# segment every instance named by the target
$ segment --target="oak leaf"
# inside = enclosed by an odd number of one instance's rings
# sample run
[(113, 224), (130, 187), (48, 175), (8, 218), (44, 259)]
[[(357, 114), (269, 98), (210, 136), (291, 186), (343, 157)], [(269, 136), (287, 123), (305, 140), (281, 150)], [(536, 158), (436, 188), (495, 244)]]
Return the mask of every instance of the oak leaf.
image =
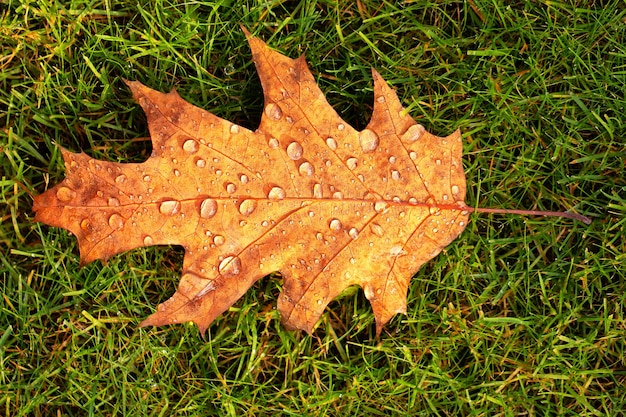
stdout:
[(34, 199), (35, 220), (70, 230), (78, 239), (82, 264), (140, 247), (154, 245), (182, 245), (185, 251), (181, 281), (175, 294), (140, 325), (161, 325), (193, 321), (203, 333), (217, 316), (234, 304), (257, 280), (279, 270), (285, 282), (277, 303), (285, 326), (311, 332), (328, 303), (350, 285), (359, 285), (372, 305), (378, 334), (394, 314), (406, 312), (406, 294), (411, 276), (464, 230), (470, 209), (464, 203), (466, 188), (462, 162), (462, 144), (459, 130), (446, 137), (433, 136), (407, 114), (395, 93), (374, 69), (374, 110), (368, 127), (358, 132), (341, 118), (326, 101), (303, 57), (293, 60), (268, 48), (262, 41), (246, 33), (264, 92), (265, 108), (258, 129), (253, 132), (185, 102), (174, 90), (166, 95), (136, 82), (126, 82), (146, 114), (153, 147), (152, 155), (143, 163), (113, 163), (62, 150), (67, 172), (64, 181)]

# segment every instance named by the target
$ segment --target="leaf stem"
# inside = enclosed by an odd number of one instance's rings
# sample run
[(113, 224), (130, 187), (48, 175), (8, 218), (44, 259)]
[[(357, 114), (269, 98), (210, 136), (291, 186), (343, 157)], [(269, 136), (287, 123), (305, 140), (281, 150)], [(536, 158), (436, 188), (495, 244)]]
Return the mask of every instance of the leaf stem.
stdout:
[(491, 208), (484, 208), (480, 207), (474, 208), (468, 207), (468, 209), (474, 212), (487, 213), (514, 214), (526, 215), (545, 216), (550, 216), (573, 219), (574, 220), (580, 221), (586, 224), (590, 224), (592, 220), (589, 218), (583, 215), (571, 212), (544, 211), (538, 210), (509, 209)]

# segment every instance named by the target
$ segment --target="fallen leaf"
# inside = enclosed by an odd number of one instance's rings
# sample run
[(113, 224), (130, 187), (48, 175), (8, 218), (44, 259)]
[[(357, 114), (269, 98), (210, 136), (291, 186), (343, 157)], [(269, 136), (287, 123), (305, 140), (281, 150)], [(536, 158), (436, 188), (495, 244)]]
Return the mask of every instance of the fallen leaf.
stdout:
[(395, 93), (374, 70), (374, 106), (371, 122), (360, 132), (341, 119), (328, 103), (302, 57), (294, 60), (274, 51), (246, 32), (264, 92), (265, 105), (259, 128), (253, 132), (185, 102), (174, 90), (167, 95), (135, 82), (126, 82), (147, 116), (154, 151), (144, 163), (113, 163), (62, 150), (67, 176), (62, 182), (34, 199), (35, 220), (69, 230), (77, 237), (82, 264), (140, 247), (155, 245), (182, 245), (185, 251), (181, 280), (177, 292), (140, 325), (160, 325), (194, 321), (203, 334), (214, 319), (231, 306), (259, 279), (278, 270), (285, 283), (277, 305), (286, 326), (311, 332), (329, 302), (349, 286), (359, 285), (372, 305), (378, 334), (394, 314), (406, 312), (406, 295), (410, 279), (417, 270), (465, 230), (470, 210), (464, 202), (466, 188), (462, 162), (462, 142), (459, 130), (446, 137), (433, 136), (407, 114)]

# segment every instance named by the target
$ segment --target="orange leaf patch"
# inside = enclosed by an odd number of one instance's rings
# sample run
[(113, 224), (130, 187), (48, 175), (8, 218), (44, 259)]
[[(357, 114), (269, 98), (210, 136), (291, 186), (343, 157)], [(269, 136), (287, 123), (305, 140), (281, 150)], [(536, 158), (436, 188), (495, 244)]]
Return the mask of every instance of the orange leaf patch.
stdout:
[(194, 321), (203, 333), (217, 316), (234, 304), (257, 280), (279, 270), (285, 283), (277, 305), (286, 326), (311, 332), (328, 303), (350, 285), (359, 285), (372, 305), (378, 334), (395, 313), (405, 313), (407, 288), (412, 275), (464, 230), (470, 209), (465, 205), (465, 179), (461, 161), (462, 145), (460, 132), (442, 138), (432, 135), (407, 115), (394, 92), (374, 70), (374, 111), (369, 125), (359, 132), (342, 120), (327, 102), (302, 57), (294, 60), (274, 51), (246, 32), (264, 92), (265, 106), (258, 130), (252, 131), (222, 119), (183, 100), (175, 91), (164, 95), (137, 82), (128, 82), (134, 97), (146, 112), (154, 151), (144, 163), (112, 163), (62, 150), (68, 176), (62, 182), (34, 199), (35, 220), (71, 231), (78, 239), (82, 264), (107, 258), (127, 250), (150, 245), (182, 245), (185, 250), (182, 275), (177, 292), (140, 325), (145, 326)]

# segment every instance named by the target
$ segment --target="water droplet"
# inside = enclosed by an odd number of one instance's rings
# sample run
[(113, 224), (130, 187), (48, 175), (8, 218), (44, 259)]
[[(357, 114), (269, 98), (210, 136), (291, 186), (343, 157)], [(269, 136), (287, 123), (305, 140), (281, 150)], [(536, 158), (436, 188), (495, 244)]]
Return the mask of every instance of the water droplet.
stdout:
[(208, 198), (202, 201), (200, 205), (200, 216), (203, 218), (210, 218), (214, 216), (216, 214), (217, 210), (217, 202), (213, 199)]
[(465, 226), (465, 222), (461, 221), (458, 223), (460, 227), (461, 227)]
[(314, 198), (319, 198), (320, 200), (323, 196), (322, 188), (321, 184), (317, 183), (313, 185), (313, 194)]
[(241, 174), (239, 177), (240, 182), (243, 184), (247, 184), (249, 180), (249, 179), (246, 174)]
[(273, 199), (284, 199), (286, 195), (285, 191), (280, 187), (276, 186), (270, 190), (268, 194), (268, 198)]
[(272, 137), (268, 140), (268, 146), (273, 149), (275, 149), (279, 147), (279, 142), (276, 138)]
[(243, 200), (239, 206), (239, 212), (243, 215), (249, 215), (256, 209), (257, 205), (257, 204), (256, 200)]
[(351, 238), (353, 239), (357, 239), (359, 235), (359, 233), (357, 229), (355, 228), (351, 228), (348, 233)]
[(399, 180), (400, 179), (400, 175), (399, 171), (395, 170), (393, 170), (392, 173), (391, 177), (395, 180)]
[(459, 194), (460, 190), (458, 186), (456, 185), (452, 185), (451, 190), (452, 194), (456, 195)]
[(375, 151), (379, 145), (379, 138), (377, 134), (373, 131), (369, 129), (365, 129), (359, 133), (359, 141), (362, 149), (364, 153), (369, 153)]
[(415, 151), (411, 151), (409, 154), (409, 156), (411, 159), (411, 160), (415, 161), (417, 158), (417, 153)]
[(440, 209), (439, 207), (433, 206), (431, 205), (429, 208), (429, 213), (432, 215), (439, 215), (440, 213)]
[(339, 131), (343, 131), (345, 127), (345, 125), (341, 123), (337, 126), (337, 128)]
[(300, 175), (305, 176), (312, 176), (314, 172), (314, 168), (312, 164), (311, 163), (307, 161), (308, 162), (304, 162), (298, 167)]
[(338, 145), (337, 144), (336, 140), (332, 137), (328, 137), (326, 140), (326, 143), (329, 148), (334, 151), (335, 150), (336, 150)]
[(270, 119), (275, 120), (279, 120), (282, 116), (282, 111), (280, 107), (275, 103), (269, 103), (265, 108), (265, 113)]
[(230, 126), (230, 132), (231, 134), (235, 134), (239, 133), (240, 129), (238, 125), (234, 124)]
[(287, 154), (289, 158), (295, 161), (299, 160), (302, 156), (303, 152), (303, 149), (300, 143), (294, 141), (289, 144), (287, 148)]
[(436, 165), (441, 165), (442, 163), (441, 159), (436, 159), (435, 161)]
[(323, 304), (323, 300), (322, 299), (318, 299), (317, 302), (318, 305), (322, 305)]
[(111, 228), (115, 229), (119, 229), (123, 227), (124, 223), (124, 221), (122, 217), (118, 214), (114, 212), (109, 218), (108, 222)]
[(418, 140), (425, 133), (425, 129), (421, 124), (417, 124), (410, 127), (407, 130), (403, 136), (403, 137), (406, 141), (413, 142)]
[(122, 174), (116, 177), (115, 182), (119, 184), (123, 184), (126, 180), (127, 179), (126, 175)]
[(335, 199), (341, 199), (343, 198), (343, 194), (340, 192), (334, 192), (332, 197)]
[(370, 226), (371, 231), (377, 236), (380, 237), (382, 237), (384, 233), (384, 230), (380, 224), (376, 223), (372, 223)]
[(446, 201), (450, 198), (449, 197), (447, 194), (443, 194), (442, 197), (443, 200)]
[(219, 264), (218, 269), (220, 274), (225, 275), (236, 275), (240, 273), (242, 269), (242, 265), (241, 260), (239, 257), (231, 255), (223, 259)]
[(199, 147), (199, 146), (198, 142), (192, 139), (188, 139), (190, 140), (186, 140), (183, 144), (183, 150), (188, 153), (194, 153), (198, 151)]
[(73, 190), (67, 187), (61, 186), (63, 187), (58, 188), (56, 195), (59, 200), (63, 202), (68, 202), (72, 200), (72, 199), (76, 197), (76, 192)]
[(354, 170), (357, 166), (357, 162), (358, 162), (357, 158), (353, 157), (351, 157), (346, 160), (346, 164), (347, 166), (350, 170)]
[(375, 211), (380, 213), (386, 209), (388, 205), (386, 202), (382, 201), (377, 201), (376, 203), (375, 201), (374, 207)]
[(287, 116), (285, 120), (290, 124), (293, 124), (293, 119), (289, 116)]
[(200, 159), (196, 160), (196, 166), (200, 168), (204, 168), (206, 165), (206, 161), (203, 159)]
[(145, 175), (143, 178), (144, 181), (146, 182), (150, 182), (151, 178), (149, 175)]
[(377, 100), (378, 103), (384, 103), (385, 101), (385, 97), (381, 95), (381, 96), (378, 97)]
[(180, 211), (181, 205), (180, 201), (174, 200), (166, 200), (162, 202), (161, 201), (159, 208), (160, 213), (167, 215), (172, 215), (176, 214)]
[(116, 198), (114, 197), (110, 197), (107, 202), (108, 206), (115, 207), (119, 206), (120, 204), (119, 200)]
[(226, 244), (226, 239), (224, 239), (224, 236), (220, 235), (217, 235), (213, 236), (213, 242), (215, 245), (216, 246), (222, 246), (225, 242)]
[(225, 190), (230, 194), (232, 194), (236, 192), (237, 188), (235, 184), (230, 182), (225, 184)]
[(148, 235), (146, 235), (143, 240), (144, 245), (149, 246), (154, 244), (154, 241), (152, 237)]
[(329, 226), (331, 230), (335, 230), (336, 231), (341, 229), (342, 225), (341, 221), (338, 219), (335, 218), (330, 220)]
[(80, 225), (83, 230), (87, 232), (89, 232), (91, 229), (91, 222), (87, 219), (85, 219), (81, 221)]
[(390, 164), (394, 164), (395, 163), (397, 158), (395, 158), (397, 157), (392, 155), (392, 156), (389, 157), (388, 160)]
[(353, 257), (351, 257), (349, 261), (350, 261), (350, 263), (354, 265), (355, 263), (356, 265), (356, 259)]

